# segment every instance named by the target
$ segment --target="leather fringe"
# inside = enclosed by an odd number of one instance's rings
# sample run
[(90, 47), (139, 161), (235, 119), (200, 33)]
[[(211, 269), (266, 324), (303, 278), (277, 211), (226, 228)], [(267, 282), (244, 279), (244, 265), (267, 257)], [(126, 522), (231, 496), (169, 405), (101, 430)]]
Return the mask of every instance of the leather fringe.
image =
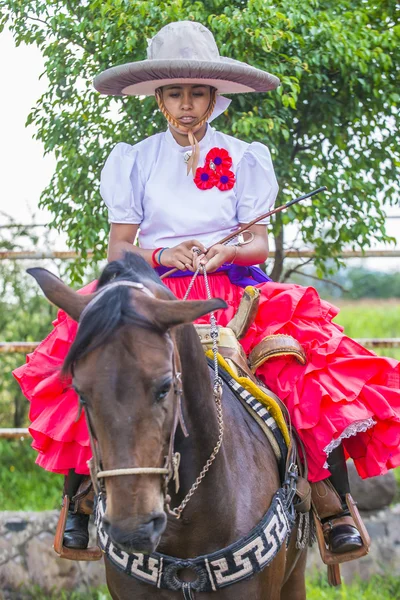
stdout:
[(189, 583), (183, 583), (182, 586), (182, 590), (184, 599), (187, 600), (195, 600), (194, 592), (192, 591), (191, 584)]

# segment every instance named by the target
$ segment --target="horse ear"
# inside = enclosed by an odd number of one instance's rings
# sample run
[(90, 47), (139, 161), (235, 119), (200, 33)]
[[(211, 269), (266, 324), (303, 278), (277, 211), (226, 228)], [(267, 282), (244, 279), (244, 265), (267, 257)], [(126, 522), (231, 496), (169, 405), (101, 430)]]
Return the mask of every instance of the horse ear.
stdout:
[(168, 301), (160, 300), (154, 301), (154, 305), (152, 308), (152, 315), (156, 322), (167, 329), (174, 326), (192, 322), (198, 318), (213, 311), (224, 308), (228, 306), (226, 302), (218, 297), (214, 299), (194, 301)]
[(42, 268), (31, 268), (26, 271), (35, 278), (48, 300), (53, 304), (67, 313), (73, 320), (78, 321), (83, 310), (95, 295), (95, 294), (82, 295), (77, 293), (66, 285), (56, 276), (47, 270)]

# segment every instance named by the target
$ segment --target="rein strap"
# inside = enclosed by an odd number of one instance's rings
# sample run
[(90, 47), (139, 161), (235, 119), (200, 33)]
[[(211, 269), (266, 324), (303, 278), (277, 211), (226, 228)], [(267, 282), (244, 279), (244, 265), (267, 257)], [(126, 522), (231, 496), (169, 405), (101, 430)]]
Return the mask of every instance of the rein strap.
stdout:
[[(105, 495), (105, 489), (103, 479), (107, 477), (134, 475), (162, 475), (165, 479), (165, 488), (172, 477), (175, 481), (176, 489), (179, 489), (179, 461), (176, 454), (173, 453), (173, 448), (171, 448), (165, 462), (165, 467), (141, 467), (125, 468), (105, 470), (101, 469), (102, 463), (99, 451), (97, 440), (91, 420), (89, 412), (81, 397), (78, 416), (80, 416), (80, 411), (84, 408), (92, 450), (93, 457), (89, 462), (90, 473), (96, 494), (102, 491)], [(138, 290), (153, 298), (155, 297), (153, 293), (141, 283), (122, 280), (112, 282), (99, 291), (87, 305), (81, 314), (80, 323), (86, 313), (109, 291), (115, 288), (122, 286), (130, 287)], [(176, 399), (173, 430), (171, 438), (174, 438), (176, 429), (178, 422), (183, 423), (183, 417), (181, 413), (181, 374), (176, 371), (175, 359), (173, 364), (174, 372), (174, 394)], [(187, 435), (186, 427), (184, 427), (184, 434)], [(100, 488), (96, 481), (100, 479)]]

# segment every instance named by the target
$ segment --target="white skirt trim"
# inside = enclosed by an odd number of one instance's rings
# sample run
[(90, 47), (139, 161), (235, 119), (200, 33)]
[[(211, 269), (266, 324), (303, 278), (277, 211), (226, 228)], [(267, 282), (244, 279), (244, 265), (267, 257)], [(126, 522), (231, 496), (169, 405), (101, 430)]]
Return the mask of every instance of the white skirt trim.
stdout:
[[(376, 425), (378, 423), (372, 418), (367, 418), (369, 419), (354, 422), (350, 425), (343, 431), (339, 437), (331, 441), (324, 449), (324, 451), (328, 459), (331, 452), (341, 444), (343, 439), (349, 438), (356, 435), (361, 432), (364, 432)], [(330, 469), (327, 460), (324, 465), (324, 469)]]

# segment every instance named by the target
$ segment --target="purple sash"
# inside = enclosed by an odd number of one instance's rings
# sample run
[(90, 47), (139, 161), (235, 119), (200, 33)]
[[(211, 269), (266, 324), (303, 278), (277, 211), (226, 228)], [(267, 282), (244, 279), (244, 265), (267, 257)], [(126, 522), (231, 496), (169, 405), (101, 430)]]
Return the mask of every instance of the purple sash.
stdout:
[[(240, 287), (244, 287), (272, 281), (258, 266), (221, 265), (214, 273), (210, 273), (209, 276), (223, 272), (226, 272), (231, 283)], [(177, 271), (169, 276), (173, 278), (176, 277), (192, 276), (194, 274), (190, 271), (187, 270), (183, 271)], [(171, 270), (171, 267), (166, 267), (160, 266), (155, 268), (155, 270), (158, 274), (160, 276)]]

